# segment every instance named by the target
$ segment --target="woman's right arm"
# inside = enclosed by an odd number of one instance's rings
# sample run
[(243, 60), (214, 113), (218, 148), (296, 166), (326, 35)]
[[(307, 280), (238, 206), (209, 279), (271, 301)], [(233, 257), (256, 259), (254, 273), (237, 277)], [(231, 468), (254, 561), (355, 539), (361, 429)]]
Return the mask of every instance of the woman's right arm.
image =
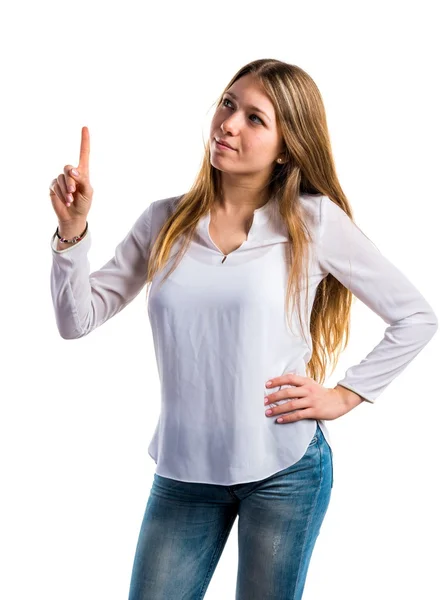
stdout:
[[(116, 314), (135, 298), (146, 282), (148, 256), (150, 245), (153, 202), (137, 219), (128, 233), (115, 249), (114, 256), (100, 269), (90, 274), (90, 267), (87, 255), (91, 245), (91, 235), (89, 228), (83, 238), (71, 244), (60, 242), (55, 233), (51, 241), (53, 259), (50, 280), (52, 297), (58, 329), (61, 336), (65, 339), (73, 339), (83, 337)], [(94, 191), (91, 185), (89, 171), (90, 136), (88, 127), (82, 127), (79, 163), (77, 169), (65, 164), (63, 173), (51, 182), (50, 189), (51, 202), (57, 216), (59, 225), (59, 235), (65, 239), (71, 239), (84, 231)]]
[[(147, 264), (149, 251), (153, 202), (137, 219), (123, 240), (117, 245), (113, 257), (100, 269), (90, 273), (90, 266), (87, 255), (91, 245), (91, 234), (89, 228), (84, 238), (74, 244), (62, 244), (67, 248), (56, 250), (60, 243), (55, 233), (51, 241), (51, 246), (53, 259), (50, 280), (52, 297), (58, 330), (63, 339), (76, 339), (86, 335), (115, 315), (132, 301), (146, 284)], [(84, 225), (79, 225), (71, 234), (66, 230), (59, 230), (60, 235), (68, 239), (83, 232)]]

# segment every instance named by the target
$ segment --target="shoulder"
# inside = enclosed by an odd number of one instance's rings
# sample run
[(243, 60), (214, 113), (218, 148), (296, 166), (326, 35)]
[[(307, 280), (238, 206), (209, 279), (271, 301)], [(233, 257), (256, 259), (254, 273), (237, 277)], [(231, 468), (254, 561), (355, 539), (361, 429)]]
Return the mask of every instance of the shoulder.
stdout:
[(338, 247), (354, 239), (360, 231), (354, 222), (342, 208), (327, 195), (319, 194), (304, 194), (300, 196), (306, 220), (306, 223), (314, 235), (314, 239), (316, 243), (321, 245), (333, 243)]
[(301, 194), (300, 198), (301, 204), (306, 212), (311, 218), (315, 222), (320, 226), (324, 221), (341, 219), (348, 216), (342, 208), (327, 196), (320, 194)]
[(315, 194), (301, 193), (299, 197), (301, 206), (303, 207), (304, 211), (314, 218), (319, 217), (322, 199), (323, 198), (322, 194)]
[(315, 233), (319, 232), (322, 222), (322, 204), (325, 197), (321, 194), (309, 194), (305, 193), (299, 195), (300, 203), (304, 217), (305, 222), (309, 229)]
[(355, 223), (343, 209), (327, 195), (317, 194), (305, 194), (301, 196), (301, 202), (309, 218), (310, 224), (321, 238), (328, 230), (334, 234), (341, 234), (350, 229), (356, 227)]
[(152, 201), (150, 205), (147, 208), (145, 212), (153, 222), (159, 220), (163, 222), (173, 213), (176, 207), (178, 202), (183, 196), (183, 195), (169, 197), (156, 200)]
[(165, 222), (173, 213), (179, 201), (183, 196), (183, 195), (169, 197), (155, 200), (151, 202), (149, 206), (145, 210), (143, 214), (152, 235), (159, 231)]
[(133, 226), (133, 233), (142, 245), (149, 245), (161, 229), (163, 224), (173, 212), (182, 195), (154, 200), (148, 205), (138, 217)]

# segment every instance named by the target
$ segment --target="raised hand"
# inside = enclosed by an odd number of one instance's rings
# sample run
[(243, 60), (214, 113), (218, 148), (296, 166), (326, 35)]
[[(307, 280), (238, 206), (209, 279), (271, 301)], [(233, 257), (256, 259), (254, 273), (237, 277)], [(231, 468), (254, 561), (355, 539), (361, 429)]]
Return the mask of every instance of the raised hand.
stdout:
[(71, 165), (65, 165), (63, 173), (59, 174), (57, 178), (52, 181), (50, 187), (50, 195), (52, 204), (58, 218), (60, 225), (68, 224), (85, 221), (91, 207), (93, 192), (89, 178), (89, 166), (90, 142), (89, 131), (87, 127), (82, 127), (79, 164), (76, 168)]

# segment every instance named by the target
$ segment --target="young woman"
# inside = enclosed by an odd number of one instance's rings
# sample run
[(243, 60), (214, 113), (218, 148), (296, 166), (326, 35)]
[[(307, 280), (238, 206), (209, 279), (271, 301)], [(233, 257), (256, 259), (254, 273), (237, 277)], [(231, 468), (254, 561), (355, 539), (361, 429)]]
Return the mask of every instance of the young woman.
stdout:
[[(364, 401), (372, 403), (425, 346), (437, 330), (437, 317), (428, 302), (396, 266), (385, 257), (353, 221), (351, 208), (336, 175), (323, 103), (318, 87), (302, 68), (269, 58), (247, 64), (233, 76), (217, 103), (201, 168), (190, 191), (176, 197), (154, 200), (140, 215), (111, 258), (101, 269), (90, 274), (87, 254), (92, 242), (87, 223), (93, 192), (89, 178), (89, 130), (83, 127), (79, 167), (67, 165), (51, 186), (51, 198), (59, 223), (52, 240), (53, 261), (51, 289), (59, 333), (65, 339), (84, 337), (119, 312), (147, 285), (148, 308), (161, 384), (161, 414), (148, 450), (157, 467), (136, 546), (129, 600), (202, 599), (237, 516), (239, 553), (236, 600), (301, 599), (313, 549), (329, 504), (333, 481), (332, 455), (326, 421), (341, 417)], [(350, 367), (335, 388), (323, 387), (328, 363), (336, 364), (340, 352), (347, 344), (353, 295), (360, 299), (388, 324), (384, 337), (359, 364)]]

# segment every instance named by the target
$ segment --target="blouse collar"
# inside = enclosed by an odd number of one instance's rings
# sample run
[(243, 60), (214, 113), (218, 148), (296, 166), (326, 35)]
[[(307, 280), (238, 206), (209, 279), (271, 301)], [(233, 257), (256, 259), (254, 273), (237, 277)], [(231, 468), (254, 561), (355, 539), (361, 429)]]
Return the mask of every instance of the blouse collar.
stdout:
[[(247, 235), (247, 238), (237, 250), (238, 251), (248, 250), (254, 247), (261, 246), (288, 241), (289, 237), (279, 212), (278, 203), (274, 198), (270, 198), (262, 207), (254, 210), (252, 224)], [(215, 249), (215, 245), (211, 238), (209, 231), (210, 219), (210, 210), (204, 215), (203, 215), (197, 225), (197, 232), (206, 246)]]

